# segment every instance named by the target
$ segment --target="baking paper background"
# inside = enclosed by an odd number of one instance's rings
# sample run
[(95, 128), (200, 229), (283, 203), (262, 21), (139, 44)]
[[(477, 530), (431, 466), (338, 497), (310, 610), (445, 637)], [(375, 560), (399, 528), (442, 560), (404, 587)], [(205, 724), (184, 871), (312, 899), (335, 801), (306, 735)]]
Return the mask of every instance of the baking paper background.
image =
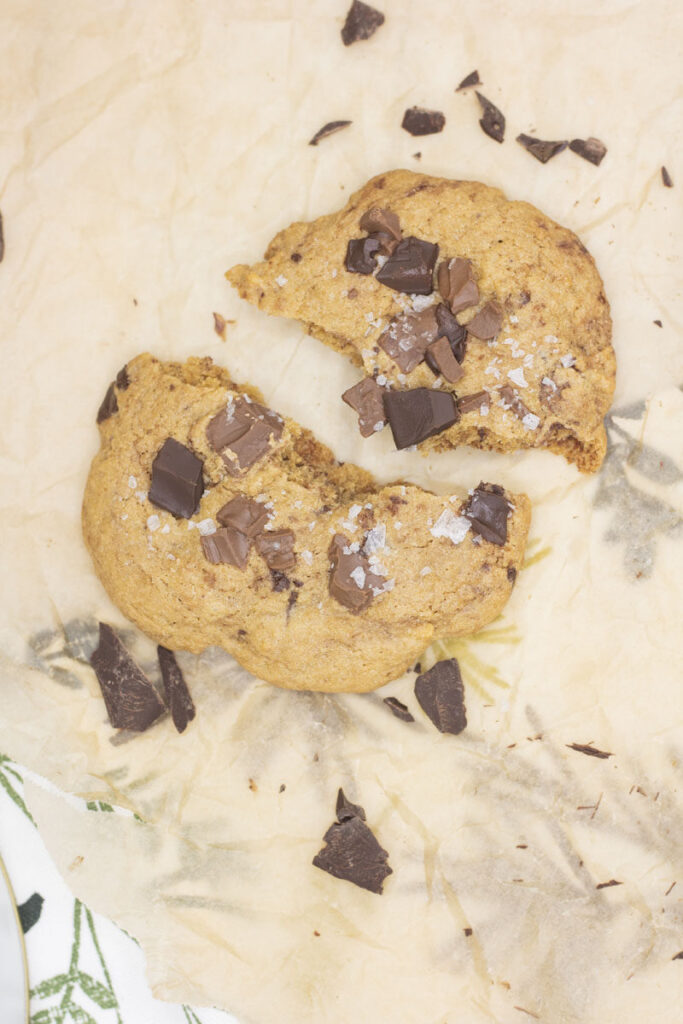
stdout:
[[(680, 279), (682, 165), (680, 160), (682, 16), (674, 3), (516, 3), (385, 2), (386, 23), (371, 40), (344, 49), (339, 37), (346, 4), (289, 2), (3, 2), (0, 8), (0, 198), (6, 250), (0, 269), (2, 524), (2, 685), (0, 748), (68, 791), (117, 803), (143, 818), (82, 814), (54, 793), (27, 786), (28, 801), (50, 851), (76, 894), (141, 940), (157, 996), (231, 1009), (245, 1024), (310, 1021), (474, 1024), (539, 1018), (551, 1024), (680, 1019), (683, 973), (674, 957), (683, 947), (683, 805), (679, 790), (683, 721), (680, 623), (683, 592), (683, 368)], [(402, 476), (438, 490), (466, 489), (484, 477), (527, 492), (535, 504), (528, 561), (501, 620), (456, 651), (465, 677), (469, 725), (461, 737), (439, 736), (413, 700), (411, 674), (373, 695), (330, 697), (282, 692), (250, 678), (220, 651), (182, 660), (199, 714), (182, 737), (167, 718), (142, 737), (115, 736), (88, 663), (98, 617), (127, 629), (95, 578), (80, 537), (80, 502), (88, 464), (98, 445), (94, 416), (108, 382), (127, 359), (144, 349), (167, 359), (205, 353), (263, 390), (268, 403), (315, 431), (343, 459), (359, 462), (385, 481)], [(534, 205), (577, 232), (596, 258), (612, 307), (618, 374), (606, 465), (592, 480), (545, 452), (502, 457), (465, 450), (428, 458), (392, 451), (388, 431), (364, 442), (339, 394), (357, 379), (357, 369), (288, 322), (272, 320), (239, 302), (221, 276), (231, 264), (259, 258), (272, 234), (290, 222), (332, 211), (372, 174), (398, 166), (484, 181)], [(310, 864), (332, 819), (338, 785), (363, 806), (394, 871), (381, 898), (328, 876)], [(543, 138), (600, 136), (609, 148), (600, 169), (566, 151), (543, 167), (514, 142), (515, 134), (533, 129)], [(453, 89), (474, 67), (509, 123), (502, 147), (481, 133), (477, 99)], [(416, 140), (399, 129), (403, 111), (414, 104), (441, 109), (448, 120), (443, 134)], [(394, 719), (380, 699), (391, 692), (407, 702), (417, 717), (413, 726)], [(350, 118), (353, 126), (311, 148), (307, 142), (322, 123)], [(126, 638), (152, 673), (154, 649), (130, 628)], [(567, 748), (588, 741), (614, 756), (600, 760)], [(213, 311), (231, 320), (223, 342), (213, 330)], [(676, 185), (665, 190), (658, 169), (664, 163)]]

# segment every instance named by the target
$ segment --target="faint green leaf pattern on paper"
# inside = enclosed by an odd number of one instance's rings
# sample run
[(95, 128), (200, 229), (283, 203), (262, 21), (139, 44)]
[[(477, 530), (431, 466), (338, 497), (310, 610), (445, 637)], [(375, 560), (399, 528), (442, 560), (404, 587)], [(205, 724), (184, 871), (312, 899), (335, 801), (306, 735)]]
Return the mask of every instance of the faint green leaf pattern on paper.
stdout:
[(5, 755), (0, 753), (0, 785), (5, 791), (9, 797), (35, 826), (35, 822), (22, 797), (15, 785), (16, 781), (21, 785), (24, 783), (22, 777), (14, 766), (10, 758)]
[(552, 545), (539, 546), (543, 542), (538, 538), (534, 538), (528, 542), (526, 550), (526, 556), (522, 565), (522, 569), (526, 569), (546, 558), (552, 551)]

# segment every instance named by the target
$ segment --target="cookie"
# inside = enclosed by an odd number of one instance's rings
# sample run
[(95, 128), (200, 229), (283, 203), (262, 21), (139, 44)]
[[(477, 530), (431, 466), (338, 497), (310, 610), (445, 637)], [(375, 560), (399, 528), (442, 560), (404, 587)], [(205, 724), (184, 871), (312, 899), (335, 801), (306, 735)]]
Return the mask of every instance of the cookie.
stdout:
[(256, 391), (238, 387), (209, 359), (190, 359), (186, 364), (164, 363), (145, 353), (129, 363), (111, 386), (98, 416), (102, 444), (88, 476), (83, 505), (83, 532), (97, 572), (112, 600), (140, 629), (166, 648), (200, 652), (211, 645), (222, 646), (253, 674), (284, 688), (360, 692), (373, 689), (402, 674), (435, 638), (474, 633), (497, 616), (509, 596), (522, 560), (530, 518), (529, 499), (483, 483), (463, 501), (399, 483), (378, 488), (366, 470), (341, 463), (306, 430), (266, 408)]
[(436, 433), (419, 441), (425, 451), (444, 450), (463, 444), (503, 452), (540, 447), (561, 454), (585, 473), (598, 470), (607, 448), (603, 419), (611, 401), (616, 377), (609, 306), (593, 259), (577, 237), (527, 203), (508, 201), (501, 191), (476, 182), (445, 180), (397, 169), (370, 180), (339, 212), (308, 223), (295, 223), (274, 237), (261, 264), (233, 266), (226, 276), (243, 297), (269, 313), (300, 319), (311, 334), (349, 357), (386, 391), (431, 388), (453, 395), (452, 419)]

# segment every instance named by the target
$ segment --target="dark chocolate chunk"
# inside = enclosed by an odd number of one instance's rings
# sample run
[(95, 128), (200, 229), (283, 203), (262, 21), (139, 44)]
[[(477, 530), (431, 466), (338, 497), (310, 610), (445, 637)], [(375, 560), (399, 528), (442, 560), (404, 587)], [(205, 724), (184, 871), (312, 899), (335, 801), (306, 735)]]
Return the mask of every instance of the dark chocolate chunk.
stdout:
[(479, 123), (485, 133), (494, 140), (500, 143), (504, 141), (505, 123), (505, 118), (501, 111), (490, 101), (477, 90), (476, 94), (482, 109), (483, 115)]
[(391, 391), (384, 394), (385, 411), (389, 422), (396, 447), (403, 450), (441, 432), (457, 422), (459, 416), (453, 395), (449, 393), (426, 388), (418, 388), (405, 391)]
[(657, 319), (653, 321), (654, 324), (661, 328), (663, 327), (663, 324), (661, 320)]
[(374, 589), (381, 590), (386, 580), (372, 572), (368, 557), (358, 551), (351, 551), (348, 539), (343, 534), (335, 534), (330, 545), (329, 554), (331, 565), (329, 577), (329, 594), (339, 603), (354, 613), (360, 612), (370, 604), (374, 596)]
[(378, 345), (397, 363), (403, 373), (409, 373), (424, 360), (426, 348), (439, 336), (435, 307), (431, 306), (418, 312), (411, 311), (401, 314), (393, 319), (378, 341)]
[(200, 540), (205, 557), (213, 564), (230, 564), (242, 570), (246, 568), (252, 542), (251, 539), (230, 525), (217, 530), (213, 534), (201, 536)]
[(127, 366), (124, 365), (117, 375), (115, 381), (116, 387), (120, 390), (125, 390), (130, 386), (130, 381), (127, 370)]
[(438, 269), (437, 280), (439, 292), (454, 314), (479, 303), (479, 290), (473, 276), (471, 264), (468, 260), (459, 258), (442, 261)]
[(340, 33), (345, 46), (349, 46), (355, 42), (369, 39), (384, 22), (385, 18), (383, 13), (359, 0), (353, 0)]
[(281, 570), (293, 567), (296, 562), (294, 547), (295, 535), (291, 529), (283, 529), (260, 533), (256, 540), (256, 548), (270, 569)]
[(268, 521), (268, 511), (262, 503), (248, 498), (244, 495), (238, 495), (220, 508), (216, 514), (217, 521), (223, 526), (232, 527), (252, 539), (263, 532)]
[(380, 247), (380, 240), (370, 236), (362, 238), (352, 239), (348, 242), (344, 265), (348, 272), (366, 275), (372, 274), (375, 269), (375, 263)]
[[(661, 170), (661, 175), (662, 181), (664, 186), (670, 188), (674, 185), (673, 181), (666, 167), (662, 165)], [(2, 257), (0, 250), (0, 261)]]
[(202, 476), (203, 462), (188, 448), (173, 438), (168, 438), (161, 447), (152, 464), (151, 484), (148, 495), (150, 502), (170, 512), (177, 517), (190, 518), (197, 511), (203, 490), (203, 480)]
[(220, 452), (226, 468), (230, 474), (236, 476), (259, 460), (270, 448), (272, 436), (276, 441), (281, 437), (283, 429), (283, 421), (275, 412), (258, 403), (241, 397), (236, 401), (230, 401), (225, 409), (212, 418), (206, 429), (207, 440), (214, 451)]
[(352, 803), (348, 799), (345, 795), (341, 787), (338, 792), (336, 804), (336, 814), (338, 822), (341, 823), (352, 818), (359, 818), (364, 821), (366, 820), (366, 815), (363, 807)]
[(165, 710), (164, 704), (150, 681), (130, 655), (112, 628), (104, 623), (99, 623), (99, 643), (89, 660), (96, 674), (101, 689), (110, 723), (115, 728), (141, 732), (150, 727)]
[(465, 356), (467, 344), (467, 329), (461, 325), (445, 304), (441, 303), (436, 307), (436, 318), (439, 336), (447, 337), (454, 355), (461, 365)]
[(194, 704), (181, 669), (173, 652), (162, 646), (157, 646), (157, 652), (166, 698), (175, 727), (179, 733), (183, 733), (189, 722), (195, 718), (196, 712)]
[(483, 537), (483, 539), (499, 546), (503, 546), (507, 540), (507, 520), (510, 507), (501, 487), (481, 482), (462, 508), (460, 513), (470, 519), (473, 531)]
[(108, 387), (97, 413), (96, 420), (97, 424), (101, 424), (118, 411), (118, 404), (114, 381)]
[(467, 332), (482, 340), (489, 340), (495, 337), (500, 330), (503, 320), (503, 311), (501, 305), (494, 300), (487, 303), (473, 318), (466, 326)]
[(458, 663), (455, 658), (438, 662), (430, 669), (415, 680), (415, 695), (421, 707), (440, 732), (457, 735), (464, 730), (467, 724), (463, 683)]
[(598, 890), (610, 887), (619, 886), (624, 883), (615, 879), (611, 879), (608, 881), (597, 884), (595, 888)]
[(594, 747), (589, 744), (584, 744), (572, 743), (566, 745), (567, 747), (583, 754), (601, 759), (607, 759), (614, 755), (610, 752), (606, 752)]
[(438, 255), (438, 245), (417, 238), (409, 235), (399, 243), (394, 252), (376, 274), (376, 279), (388, 287), (400, 292), (415, 294), (430, 294), (433, 290), (433, 273)]
[(317, 146), (320, 141), (329, 136), (336, 133), (346, 127), (353, 123), (349, 120), (338, 120), (327, 123), (316, 132), (310, 140), (308, 144), (312, 146)]
[(434, 110), (429, 110), (415, 106), (406, 110), (403, 117), (401, 127), (413, 136), (421, 136), (433, 134), (441, 132), (445, 125), (445, 116), (442, 112)]
[(452, 350), (448, 338), (442, 336), (428, 346), (425, 353), (425, 361), (435, 374), (443, 376), (448, 383), (456, 383), (463, 375), (463, 371)]
[(4, 239), (4, 231), (2, 214), (0, 211), (0, 261), (1, 263), (4, 257), (5, 246)]
[(413, 722), (415, 717), (411, 714), (406, 705), (395, 697), (386, 697), (383, 701), (396, 717), (406, 722)]
[(457, 400), (457, 404), (458, 410), (461, 415), (475, 411), (479, 412), (483, 406), (490, 406), (490, 396), (487, 391), (483, 390), (472, 394), (463, 396)]
[(544, 141), (523, 133), (517, 136), (516, 141), (522, 145), (526, 150), (538, 160), (544, 164), (548, 162), (552, 157), (566, 149), (568, 145), (568, 141)]
[(477, 70), (474, 71), (467, 75), (460, 83), (456, 89), (456, 91), (460, 91), (475, 85), (481, 84), (479, 74)]
[(372, 207), (364, 213), (360, 220), (360, 228), (370, 234), (376, 233), (388, 235), (398, 243), (402, 237), (402, 232), (399, 219), (397, 215), (389, 209), (377, 207)]
[(364, 437), (370, 436), (376, 431), (382, 428), (386, 421), (382, 396), (384, 392), (372, 377), (366, 377), (345, 391), (342, 395), (342, 400), (358, 413), (360, 434)]
[(572, 140), (569, 144), (570, 150), (597, 166), (599, 166), (607, 151), (606, 146), (598, 139), (591, 137), (585, 140), (579, 139)]
[(382, 894), (384, 880), (393, 870), (387, 865), (388, 853), (382, 848), (365, 822), (365, 813), (362, 807), (349, 803), (340, 789), (337, 800), (337, 811), (338, 821), (329, 828), (323, 837), (324, 847), (313, 859), (313, 865), (340, 879), (349, 881), (376, 894)]

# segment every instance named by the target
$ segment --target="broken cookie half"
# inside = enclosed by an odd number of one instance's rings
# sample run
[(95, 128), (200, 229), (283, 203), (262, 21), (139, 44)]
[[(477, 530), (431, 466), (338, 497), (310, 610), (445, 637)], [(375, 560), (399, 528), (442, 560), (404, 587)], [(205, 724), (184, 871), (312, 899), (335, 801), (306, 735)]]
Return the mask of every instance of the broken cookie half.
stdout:
[(343, 397), (358, 413), (361, 432), (365, 437), (389, 425), (398, 448), (418, 444), (425, 450), (444, 450), (463, 444), (505, 452), (526, 448), (545, 448), (561, 454), (585, 473), (598, 470), (607, 448), (603, 420), (611, 401), (616, 377), (609, 307), (594, 261), (578, 238), (527, 203), (510, 201), (498, 190), (472, 181), (454, 181), (394, 170), (372, 179), (338, 212), (307, 223), (294, 223), (274, 237), (261, 264), (235, 266), (225, 275), (243, 297), (269, 313), (299, 319), (311, 334), (353, 359), (364, 375)]
[(112, 600), (138, 627), (165, 648), (199, 653), (213, 644), (223, 647), (256, 676), (283, 687), (306, 690), (369, 691), (402, 674), (434, 639), (473, 634), (497, 616), (508, 599), (523, 558), (530, 517), (529, 499), (483, 482), (464, 498), (436, 495), (402, 482), (379, 488), (365, 470), (339, 462), (309, 432), (267, 407), (257, 392), (237, 385), (208, 359), (191, 359), (185, 364), (165, 363), (143, 354), (129, 363), (112, 387), (114, 399), (99, 422), (102, 447), (92, 463), (83, 504), (83, 532), (97, 572)]

